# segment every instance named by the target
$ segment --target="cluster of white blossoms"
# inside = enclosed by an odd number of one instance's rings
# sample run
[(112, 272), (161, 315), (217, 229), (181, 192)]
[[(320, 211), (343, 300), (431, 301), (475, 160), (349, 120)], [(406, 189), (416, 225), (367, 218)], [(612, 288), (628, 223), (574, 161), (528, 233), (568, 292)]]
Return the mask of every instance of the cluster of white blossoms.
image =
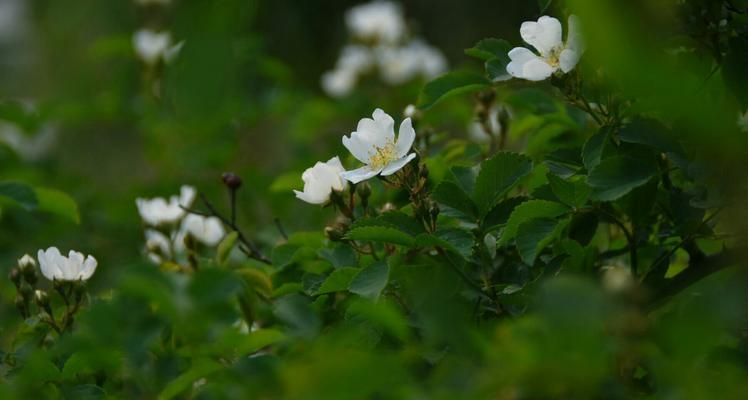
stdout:
[(225, 237), (225, 230), (220, 219), (216, 217), (191, 214), (186, 211), (194, 202), (196, 195), (196, 189), (190, 186), (185, 185), (180, 188), (180, 194), (171, 196), (168, 200), (160, 197), (149, 199), (137, 198), (135, 202), (139, 213), (145, 225), (146, 251), (149, 259), (158, 264), (168, 260), (172, 260), (185, 250), (184, 242), (187, 235), (207, 246), (215, 246)]
[[(40, 249), (37, 255), (41, 272), (44, 277), (51, 281), (86, 281), (92, 276), (97, 267), (97, 260), (91, 255), (86, 256), (79, 252), (71, 250), (67, 257), (61, 254), (57, 247), (50, 247), (46, 250)], [(36, 268), (37, 264), (33, 257), (27, 254), (18, 260), (18, 265), (24, 268)]]
[(402, 9), (399, 4), (390, 1), (376, 0), (352, 8), (346, 12), (345, 19), (348, 30), (357, 43), (344, 46), (333, 70), (326, 72), (321, 79), (322, 88), (332, 97), (342, 97), (348, 95), (355, 87), (360, 77), (369, 72), (378, 71), (381, 79), (386, 83), (392, 85), (402, 84), (420, 76), (432, 78), (444, 72), (447, 66), (446, 58), (439, 50), (426, 44), (422, 39), (410, 39)]
[(324, 204), (330, 201), (330, 197), (333, 192), (343, 192), (347, 186), (346, 180), (355, 184), (379, 175), (384, 176), (392, 175), (401, 169), (416, 157), (416, 153), (410, 153), (416, 135), (410, 118), (405, 118), (400, 125), (397, 139), (394, 130), (394, 119), (381, 109), (376, 109), (373, 113), (372, 118), (364, 118), (360, 120), (355, 131), (348, 136), (342, 137), (342, 143), (356, 159), (363, 163), (363, 167), (346, 171), (337, 156), (324, 163), (320, 161), (301, 175), (304, 185), (303, 191), (294, 191), (298, 199), (313, 204)]
[(567, 73), (575, 68), (584, 50), (577, 16), (571, 15), (568, 21), (568, 32), (566, 42), (563, 41), (563, 31), (560, 21), (555, 18), (547, 16), (540, 17), (537, 22), (532, 21), (524, 22), (520, 28), (520, 33), (523, 40), (535, 48), (539, 54), (535, 54), (532, 50), (522, 47), (513, 48), (508, 54), (511, 61), (505, 69), (511, 76), (532, 81), (540, 81), (548, 78), (558, 71)]

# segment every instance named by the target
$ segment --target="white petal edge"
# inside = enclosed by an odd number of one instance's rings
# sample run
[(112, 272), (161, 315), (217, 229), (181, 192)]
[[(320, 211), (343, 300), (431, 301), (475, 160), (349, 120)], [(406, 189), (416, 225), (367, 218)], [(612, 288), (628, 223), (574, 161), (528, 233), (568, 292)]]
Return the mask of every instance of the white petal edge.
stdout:
[(411, 118), (406, 118), (401, 122), (398, 133), (398, 138), (396, 144), (396, 153), (397, 157), (401, 158), (405, 156), (411, 148), (415, 139), (416, 134), (412, 124)]
[(380, 173), (383, 170), (379, 169), (371, 169), (368, 165), (360, 168), (353, 170), (342, 172), (340, 176), (349, 181), (355, 184), (373, 177)]
[(416, 157), (416, 153), (412, 153), (405, 157), (393, 161), (388, 164), (382, 169), (381, 174), (382, 176), (386, 176), (391, 175), (403, 168), (407, 164), (411, 161)]

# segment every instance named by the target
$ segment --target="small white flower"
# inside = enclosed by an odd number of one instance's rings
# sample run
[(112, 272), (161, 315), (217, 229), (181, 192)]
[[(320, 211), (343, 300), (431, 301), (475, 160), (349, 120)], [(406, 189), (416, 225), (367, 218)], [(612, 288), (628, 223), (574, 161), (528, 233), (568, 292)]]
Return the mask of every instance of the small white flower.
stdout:
[(400, 5), (390, 1), (381, 1), (377, 0), (364, 4), (358, 5), (350, 9), (346, 12), (345, 19), (347, 26), (354, 36), (367, 40), (376, 40), (391, 43), (399, 42), (405, 34), (406, 30), (406, 26), (403, 14)]
[(18, 266), (23, 269), (29, 267), (36, 268), (36, 261), (30, 255), (26, 254), (24, 256), (19, 259), (18, 260)]
[(181, 186), (180, 196), (172, 195), (167, 203), (166, 199), (160, 197), (151, 199), (137, 198), (136, 203), (139, 213), (146, 224), (153, 226), (175, 223), (185, 215), (185, 210), (181, 207), (190, 207), (196, 196), (196, 191), (192, 186)]
[(741, 131), (744, 132), (748, 132), (748, 109), (746, 112), (741, 114), (740, 112), (738, 115), (737, 124)]
[(337, 155), (324, 163), (319, 161), (312, 167), (304, 171), (302, 175), (302, 179), (304, 183), (304, 187), (303, 191), (299, 191), (293, 190), (297, 198), (311, 204), (323, 204), (328, 202), (332, 191), (342, 192), (347, 186), (347, 182), (341, 178), (340, 174), (345, 171)]
[(208, 217), (192, 214), (188, 214), (184, 219), (182, 223), (182, 231), (191, 235), (192, 237), (208, 246), (215, 246), (222, 240), (225, 235), (225, 231), (221, 220), (216, 217)]
[(631, 287), (634, 283), (630, 269), (626, 267), (618, 266), (605, 266), (601, 268), (603, 272), (602, 283), (604, 289), (611, 293), (620, 293)]
[(433, 78), (442, 73), (446, 70), (447, 64), (446, 59), (438, 49), (428, 45), (420, 39), (416, 39), (401, 47), (381, 46), (377, 49), (376, 53), (382, 79), (387, 83), (393, 85), (398, 85), (413, 79), (418, 76), (423, 76), (427, 78)]
[(149, 29), (141, 29), (133, 34), (133, 45), (136, 53), (146, 64), (153, 65), (160, 61), (169, 62), (179, 53), (184, 43), (183, 41), (173, 45), (170, 32), (156, 32)]
[(357, 81), (357, 76), (353, 71), (342, 69), (334, 69), (323, 74), (321, 78), (321, 87), (330, 96), (339, 98), (344, 97), (351, 93)]
[(356, 131), (351, 133), (349, 137), (344, 136), (342, 140), (343, 145), (349, 150), (354, 157), (366, 165), (357, 169), (341, 173), (342, 177), (353, 183), (357, 183), (371, 178), (377, 175), (387, 176), (393, 174), (402, 168), (415, 157), (415, 153), (408, 154), (415, 139), (415, 132), (410, 118), (404, 119), (399, 128), (399, 134), (396, 142), (394, 131), (394, 119), (379, 108), (373, 112), (373, 119), (364, 118), (359, 121)]
[(547, 16), (540, 17), (537, 22), (525, 22), (521, 25), (520, 32), (521, 36), (525, 42), (533, 46), (540, 53), (539, 57), (529, 49), (522, 47), (513, 48), (508, 54), (511, 60), (506, 69), (508, 73), (514, 77), (534, 81), (540, 81), (546, 79), (560, 69), (564, 73), (571, 71), (577, 64), (583, 52), (583, 46), (579, 30), (578, 17), (571, 15), (568, 22), (568, 33), (566, 43), (562, 41), (562, 26), (558, 19)]
[(70, 250), (68, 257), (63, 256), (56, 247), (51, 247), (46, 250), (38, 250), (38, 258), (42, 274), (49, 280), (67, 281), (88, 280), (96, 270), (97, 262), (93, 256), (84, 256), (82, 253)]

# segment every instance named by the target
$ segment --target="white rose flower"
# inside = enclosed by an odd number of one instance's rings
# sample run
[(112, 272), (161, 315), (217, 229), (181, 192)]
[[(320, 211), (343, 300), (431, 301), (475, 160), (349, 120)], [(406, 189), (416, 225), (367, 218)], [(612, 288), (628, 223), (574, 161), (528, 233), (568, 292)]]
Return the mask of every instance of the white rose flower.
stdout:
[(377, 40), (390, 43), (394, 43), (402, 39), (406, 31), (406, 26), (403, 14), (400, 5), (390, 1), (373, 1), (368, 3), (355, 6), (347, 11), (345, 16), (345, 20), (349, 30), (354, 36), (368, 40)]
[(409, 47), (393, 47), (383, 46), (376, 49), (376, 53), (381, 77), (384, 82), (390, 85), (400, 85), (414, 78), (420, 71), (421, 61), (418, 54), (410, 51)]
[(153, 226), (158, 226), (164, 224), (175, 223), (185, 215), (185, 210), (181, 207), (190, 207), (194, 200), (196, 195), (196, 191), (192, 186), (181, 186), (180, 196), (173, 195), (168, 201), (160, 197), (151, 199), (137, 198), (136, 203), (139, 213), (146, 224)]
[(225, 235), (225, 231), (222, 223), (220, 219), (216, 217), (206, 217), (194, 214), (188, 214), (184, 219), (182, 223), (182, 228), (183, 232), (188, 233), (197, 240), (209, 246), (216, 246), (222, 240)]
[(304, 183), (304, 187), (303, 191), (294, 191), (297, 198), (311, 204), (323, 204), (328, 202), (332, 191), (342, 192), (347, 186), (347, 182), (339, 175), (345, 171), (337, 155), (324, 163), (319, 161), (312, 167), (304, 171), (302, 175), (302, 179)]
[(410, 118), (404, 119), (400, 126), (397, 141), (395, 139), (393, 118), (380, 109), (376, 109), (373, 113), (373, 119), (364, 118), (359, 121), (356, 131), (351, 133), (350, 137), (343, 137), (342, 142), (354, 157), (367, 165), (357, 169), (341, 173), (341, 176), (351, 182), (356, 183), (363, 181), (378, 175), (387, 176), (395, 173), (416, 157), (415, 153), (408, 154), (415, 139), (415, 132)]
[(525, 42), (533, 46), (540, 53), (539, 57), (529, 49), (522, 47), (513, 48), (508, 54), (511, 60), (506, 69), (508, 73), (514, 77), (534, 81), (540, 81), (546, 79), (560, 69), (564, 73), (571, 71), (577, 64), (584, 50), (579, 30), (578, 17), (571, 15), (568, 22), (568, 33), (566, 43), (562, 42), (562, 26), (558, 19), (547, 16), (540, 17), (537, 22), (525, 22), (521, 25), (520, 32), (521, 36)]
[(737, 124), (739, 128), (742, 132), (748, 132), (748, 110), (744, 113), (739, 113), (738, 117)]
[(184, 43), (183, 41), (173, 45), (170, 32), (156, 32), (149, 29), (142, 29), (135, 32), (132, 39), (134, 48), (137, 55), (146, 63), (150, 65), (154, 65), (160, 61), (169, 62), (174, 59), (181, 49)]
[(97, 262), (95, 258), (89, 255), (84, 257), (82, 253), (70, 250), (68, 257), (63, 256), (56, 247), (51, 247), (46, 250), (38, 250), (38, 258), (42, 274), (50, 281), (67, 281), (88, 280), (96, 270)]

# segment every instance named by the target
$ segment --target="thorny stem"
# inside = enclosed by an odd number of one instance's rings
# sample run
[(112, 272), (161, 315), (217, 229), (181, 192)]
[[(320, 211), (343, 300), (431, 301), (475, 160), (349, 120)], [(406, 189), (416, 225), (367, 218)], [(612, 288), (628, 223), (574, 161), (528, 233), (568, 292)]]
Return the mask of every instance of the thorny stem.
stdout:
[[(219, 218), (222, 222), (233, 230), (237, 232), (239, 241), (245, 246), (239, 246), (240, 250), (244, 252), (248, 257), (269, 265), (273, 262), (261, 253), (254, 243), (248, 240), (236, 223), (228, 219), (218, 212), (212, 204), (203, 193), (200, 193), (201, 200), (205, 206), (209, 211), (209, 215)], [(186, 208), (184, 208), (187, 212), (194, 213), (194, 211)]]

